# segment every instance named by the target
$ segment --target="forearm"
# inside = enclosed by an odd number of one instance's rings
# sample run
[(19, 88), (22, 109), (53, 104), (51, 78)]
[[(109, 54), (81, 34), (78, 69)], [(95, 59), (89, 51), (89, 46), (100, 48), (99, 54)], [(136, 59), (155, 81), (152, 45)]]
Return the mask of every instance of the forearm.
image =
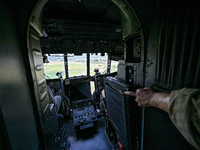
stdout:
[(150, 104), (153, 108), (154, 107), (158, 108), (167, 112), (169, 112), (168, 109), (169, 101), (170, 97), (170, 93), (160, 92), (156, 92), (152, 95), (151, 99)]

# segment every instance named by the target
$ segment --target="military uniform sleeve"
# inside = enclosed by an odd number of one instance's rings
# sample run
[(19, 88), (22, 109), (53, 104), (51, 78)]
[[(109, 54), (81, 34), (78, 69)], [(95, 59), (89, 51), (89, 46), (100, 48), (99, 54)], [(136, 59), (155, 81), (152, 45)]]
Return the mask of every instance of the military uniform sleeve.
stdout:
[(200, 149), (200, 89), (194, 89), (184, 88), (184, 89), (172, 91), (171, 96), (170, 94), (169, 109), (169, 115), (172, 121), (177, 128), (189, 143), (195, 147), (195, 148)]

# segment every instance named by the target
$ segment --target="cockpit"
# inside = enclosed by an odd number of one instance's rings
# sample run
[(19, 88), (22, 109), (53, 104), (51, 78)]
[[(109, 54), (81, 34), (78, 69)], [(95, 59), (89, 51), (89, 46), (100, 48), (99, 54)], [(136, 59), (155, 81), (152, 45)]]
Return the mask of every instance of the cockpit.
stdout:
[[(31, 56), (36, 68), (35, 74), (36, 80), (38, 91), (36, 93), (40, 98), (40, 105), (42, 108), (41, 118), (49, 118), (47, 114), (48, 110), (56, 116), (58, 124), (58, 130), (52, 129), (58, 132), (55, 136), (56, 141), (55, 145), (59, 147), (64, 145), (68, 145), (67, 149), (70, 149), (69, 145), (76, 146), (80, 139), (77, 137), (81, 135), (83, 139), (86, 131), (91, 134), (95, 134), (102, 138), (100, 143), (94, 140), (94, 144), (89, 147), (93, 149), (98, 145), (102, 145), (98, 148), (109, 149), (120, 147), (117, 140), (117, 135), (110, 126), (106, 128), (107, 120), (106, 122), (107, 115), (105, 95), (106, 95), (105, 80), (108, 76), (116, 80), (119, 61), (124, 58), (124, 42), (121, 23), (121, 11), (115, 3), (111, 1), (84, 1), (80, 0), (76, 1), (58, 1), (50, 0), (45, 4), (41, 2), (41, 7), (43, 6), (38, 24), (39, 30), (34, 24), (34, 20), (31, 20), (30, 27), (30, 49), (34, 52)], [(140, 33), (137, 31), (136, 37), (138, 42), (136, 46), (138, 55), (140, 47)], [(107, 137), (116, 139), (111, 146), (104, 132), (108, 132)], [(42, 130), (46, 130), (50, 126), (49, 122), (43, 122), (44, 126)], [(122, 143), (128, 146), (126, 135), (122, 141)], [(72, 138), (78, 139), (70, 141), (66, 137), (71, 134)], [(85, 145), (88, 145), (90, 138), (85, 140)], [(48, 140), (47, 132), (43, 136)], [(48, 143), (48, 149), (52, 145)], [(38, 38), (38, 31), (41, 35)], [(122, 126), (124, 131), (126, 126)], [(76, 130), (76, 134), (73, 134), (74, 130)], [(82, 146), (83, 149), (87, 149), (86, 147)], [(120, 131), (120, 134), (125, 134)], [(108, 145), (105, 148), (103, 145)], [(50, 100), (48, 104), (48, 99)]]
[(152, 107), (139, 107), (134, 96), (124, 95), (125, 91), (134, 91), (139, 88), (149, 87), (157, 92), (169, 92), (186, 87), (191, 88), (200, 88), (200, 82), (200, 54), (199, 47), (200, 23), (199, 18), (200, 2), (184, 1), (180, 2), (171, 0), (167, 1), (153, 0), (154, 1), (140, 0), (23, 0), (18, 1), (12, 0), (1, 0), (0, 5), (0, 16), (1, 20), (0, 27), (0, 56), (1, 60), (0, 113), (0, 149), (16, 149), (25, 150), (30, 149), (65, 150), (69, 149), (76, 150), (98, 150), (102, 149), (109, 150), (113, 149), (118, 150), (145, 150), (194, 149), (179, 132), (166, 113), (159, 109)]

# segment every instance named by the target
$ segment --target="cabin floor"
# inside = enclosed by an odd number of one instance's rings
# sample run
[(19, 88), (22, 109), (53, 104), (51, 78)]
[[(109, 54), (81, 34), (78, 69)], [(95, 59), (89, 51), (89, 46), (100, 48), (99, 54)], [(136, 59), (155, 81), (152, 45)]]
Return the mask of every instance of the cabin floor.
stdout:
[(59, 145), (60, 148), (57, 149), (68, 150), (118, 150), (118, 144), (110, 142), (106, 134), (106, 129), (105, 127), (106, 125), (104, 117), (99, 117), (97, 122), (95, 126), (82, 130), (75, 130), (74, 126), (73, 125), (73, 120), (71, 119), (69, 119), (64, 122), (62, 127), (63, 129), (62, 137), (64, 137), (55, 145)]

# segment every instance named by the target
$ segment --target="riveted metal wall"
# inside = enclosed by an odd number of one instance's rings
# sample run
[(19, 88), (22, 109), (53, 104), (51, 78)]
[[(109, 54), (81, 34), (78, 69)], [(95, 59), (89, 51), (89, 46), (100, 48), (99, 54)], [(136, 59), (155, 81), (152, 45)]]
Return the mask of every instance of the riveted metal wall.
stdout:
[[(142, 0), (129, 0), (130, 3), (134, 9), (140, 21), (144, 35), (144, 64), (143, 68), (144, 78), (144, 86), (154, 87), (156, 90), (168, 92), (172, 90), (184, 87), (199, 88), (200, 86), (199, 76), (200, 64), (200, 55), (199, 46), (200, 32), (199, 28), (200, 18), (199, 12), (200, 8), (200, 3), (197, 1), (174, 1), (172, 0), (168, 1), (152, 0), (154, 1)], [(150, 149), (154, 150), (159, 149), (194, 149), (190, 145), (179, 132), (172, 123), (167, 113), (164, 112), (155, 108), (145, 108), (144, 113), (144, 138), (143, 149)], [(136, 69), (136, 72), (141, 71)]]
[[(39, 149), (39, 143), (37, 123), (36, 116), (34, 109), (34, 99), (32, 90), (31, 85), (30, 75), (27, 58), (24, 54), (24, 50), (27, 50), (22, 43), (26, 43), (26, 24), (28, 20), (29, 14), (36, 2), (30, 0), (26, 7), (20, 7), (21, 2), (11, 1), (0, 1), (0, 20), (1, 18), (0, 31), (1, 35), (0, 40), (0, 77), (0, 113), (1, 129), (0, 139), (4, 139), (0, 143), (1, 144), (0, 149), (19, 149), (23, 150), (32, 149)], [(23, 17), (21, 16), (22, 14), (19, 10), (23, 11)], [(17, 28), (20, 26), (21, 23), (21, 29)], [(23, 34), (24, 38), (21, 38)], [(21, 20), (17, 19), (21, 18)]]
[[(183, 87), (200, 88), (200, 82), (198, 77), (200, 68), (199, 64), (200, 59), (199, 42), (200, 37), (199, 22), (200, 24), (199, 9), (200, 7), (199, 2), (195, 3), (190, 1), (182, 1), (181, 3), (177, 1), (161, 1), (158, 6), (154, 17), (152, 17), (148, 33), (146, 32), (145, 42), (146, 46), (146, 63), (144, 67), (145, 71), (145, 86), (150, 86), (154, 87), (157, 91), (170, 91), (175, 89), (179, 89)], [(160, 149), (194, 149), (183, 137), (178, 130), (174, 126), (169, 118), (168, 114), (162, 111), (155, 108), (145, 108), (144, 146), (144, 149), (153, 149), (151, 150)], [(148, 26), (149, 24), (144, 25)]]
[(199, 48), (200, 30), (199, 28), (200, 24), (200, 14), (199, 10), (200, 6), (199, 2), (191, 2), (189, 1), (180, 3), (175, 1), (171, 1), (167, 2), (164, 2), (160, 5), (159, 12), (156, 16), (149, 39), (147, 61), (150, 62), (146, 65), (149, 75), (147, 72), (147, 84), (149, 85), (153, 84), (157, 87), (166, 88), (164, 89), (170, 90), (179, 89), (185, 87), (196, 88), (200, 88), (200, 79), (198, 78), (200, 74), (200, 52)]

